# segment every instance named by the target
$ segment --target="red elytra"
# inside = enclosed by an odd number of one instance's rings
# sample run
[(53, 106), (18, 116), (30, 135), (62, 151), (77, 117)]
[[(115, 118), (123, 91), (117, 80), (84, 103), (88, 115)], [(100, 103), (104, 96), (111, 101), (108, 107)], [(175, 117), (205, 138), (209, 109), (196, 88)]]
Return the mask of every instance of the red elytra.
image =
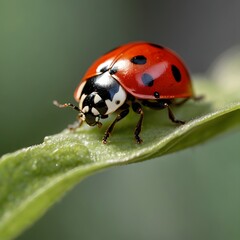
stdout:
[[(143, 99), (152, 100), (158, 98), (162, 99), (185, 98), (189, 98), (194, 95), (192, 86), (190, 76), (183, 62), (178, 55), (168, 48), (145, 42), (134, 42), (119, 47), (107, 53), (95, 61), (87, 71), (82, 79), (81, 83), (96, 75), (102, 74), (103, 71), (111, 69), (114, 73), (112, 75), (128, 93), (139, 99)], [(79, 101), (79, 85), (74, 94), (76, 101)]]

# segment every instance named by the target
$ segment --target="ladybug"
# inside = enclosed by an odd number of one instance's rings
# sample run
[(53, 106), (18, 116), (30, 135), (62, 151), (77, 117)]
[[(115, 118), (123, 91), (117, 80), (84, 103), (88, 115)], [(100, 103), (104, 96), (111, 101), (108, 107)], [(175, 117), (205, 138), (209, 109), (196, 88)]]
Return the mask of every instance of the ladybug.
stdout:
[[(144, 113), (143, 106), (155, 109), (167, 109), (170, 120), (175, 123), (184, 125), (184, 121), (176, 119), (169, 105), (178, 105), (191, 98), (194, 98), (193, 90), (189, 73), (181, 59), (172, 51), (165, 47), (156, 44), (145, 42), (132, 42), (116, 48), (97, 59), (87, 71), (76, 89), (74, 93), (74, 98), (79, 103), (79, 107), (69, 103), (61, 104), (54, 100), (54, 104), (59, 107), (71, 107), (79, 112), (78, 118), (79, 125), (84, 121), (91, 126), (97, 125), (101, 127), (100, 119), (105, 119), (112, 113), (117, 112), (116, 118), (107, 129), (103, 137), (102, 142), (107, 143), (108, 138), (113, 130), (116, 123), (128, 115), (130, 106), (134, 112), (140, 115), (134, 133), (137, 144), (143, 142), (139, 135), (141, 131)], [(182, 99), (181, 102), (175, 100)]]

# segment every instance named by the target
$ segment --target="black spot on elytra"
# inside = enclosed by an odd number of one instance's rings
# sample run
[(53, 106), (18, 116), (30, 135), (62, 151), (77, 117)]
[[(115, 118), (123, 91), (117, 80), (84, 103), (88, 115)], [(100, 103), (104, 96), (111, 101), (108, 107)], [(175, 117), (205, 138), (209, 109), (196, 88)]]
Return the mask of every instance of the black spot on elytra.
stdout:
[(131, 62), (135, 64), (142, 65), (146, 63), (147, 62), (147, 58), (145, 56), (141, 55), (139, 55), (132, 57), (130, 60)]
[(118, 70), (117, 67), (112, 67), (114, 68), (110, 69), (109, 73), (112, 75), (116, 73), (117, 73)]
[(152, 76), (150, 74), (144, 73), (141, 78), (142, 81), (144, 85), (149, 87), (153, 86), (154, 80)]
[(154, 96), (155, 98), (159, 98), (160, 96), (159, 92), (155, 91), (157, 92), (154, 92)]
[(164, 49), (164, 47), (160, 45), (152, 43), (149, 43), (149, 45), (160, 49)]
[(181, 74), (179, 69), (174, 65), (171, 66), (172, 73), (174, 77), (174, 79), (177, 81), (175, 82), (180, 82), (181, 80)]

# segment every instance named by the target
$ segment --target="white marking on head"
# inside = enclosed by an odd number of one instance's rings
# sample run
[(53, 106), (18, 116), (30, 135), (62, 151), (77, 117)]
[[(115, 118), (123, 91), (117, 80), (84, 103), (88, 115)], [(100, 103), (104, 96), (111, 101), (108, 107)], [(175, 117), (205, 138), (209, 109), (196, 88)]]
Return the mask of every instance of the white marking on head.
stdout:
[(96, 94), (94, 98), (94, 104), (96, 104), (103, 99), (97, 94)]
[(112, 101), (108, 99), (106, 100), (105, 101), (106, 104), (108, 108), (108, 111), (105, 113), (106, 115), (114, 112), (126, 101), (127, 96), (126, 92), (121, 86), (120, 84), (119, 89), (119, 91), (115, 94), (112, 100)]
[(82, 110), (83, 113), (85, 113), (89, 111), (89, 106), (85, 106)]
[(91, 111), (93, 114), (94, 115), (99, 115), (100, 114), (98, 110), (96, 108), (92, 107)]

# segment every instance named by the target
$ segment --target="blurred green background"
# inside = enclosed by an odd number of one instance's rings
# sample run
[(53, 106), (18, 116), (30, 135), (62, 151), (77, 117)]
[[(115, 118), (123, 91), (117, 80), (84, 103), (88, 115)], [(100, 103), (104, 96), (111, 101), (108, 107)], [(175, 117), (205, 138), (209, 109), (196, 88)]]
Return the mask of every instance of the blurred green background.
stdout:
[[(181, 0), (140, 1), (54, 0), (0, 0), (0, 155), (29, 145), (41, 143), (44, 137), (58, 132), (75, 120), (76, 112), (60, 110), (52, 105), (52, 100), (56, 99), (62, 102), (69, 101), (74, 103), (73, 92), (81, 77), (92, 62), (103, 53), (117, 46), (130, 41), (145, 40), (168, 46), (180, 54), (193, 73), (205, 72), (220, 53), (232, 46), (239, 44), (240, 34), (239, 24), (240, 20), (240, 2), (236, 0), (205, 0), (199, 1)], [(240, 239), (240, 155), (239, 144), (240, 134), (236, 132), (218, 138), (197, 147), (158, 159), (146, 162), (108, 170), (86, 179), (50, 210), (44, 217), (18, 238), (19, 240), (38, 239), (139, 239), (169, 239), (173, 240), (204, 239)]]

